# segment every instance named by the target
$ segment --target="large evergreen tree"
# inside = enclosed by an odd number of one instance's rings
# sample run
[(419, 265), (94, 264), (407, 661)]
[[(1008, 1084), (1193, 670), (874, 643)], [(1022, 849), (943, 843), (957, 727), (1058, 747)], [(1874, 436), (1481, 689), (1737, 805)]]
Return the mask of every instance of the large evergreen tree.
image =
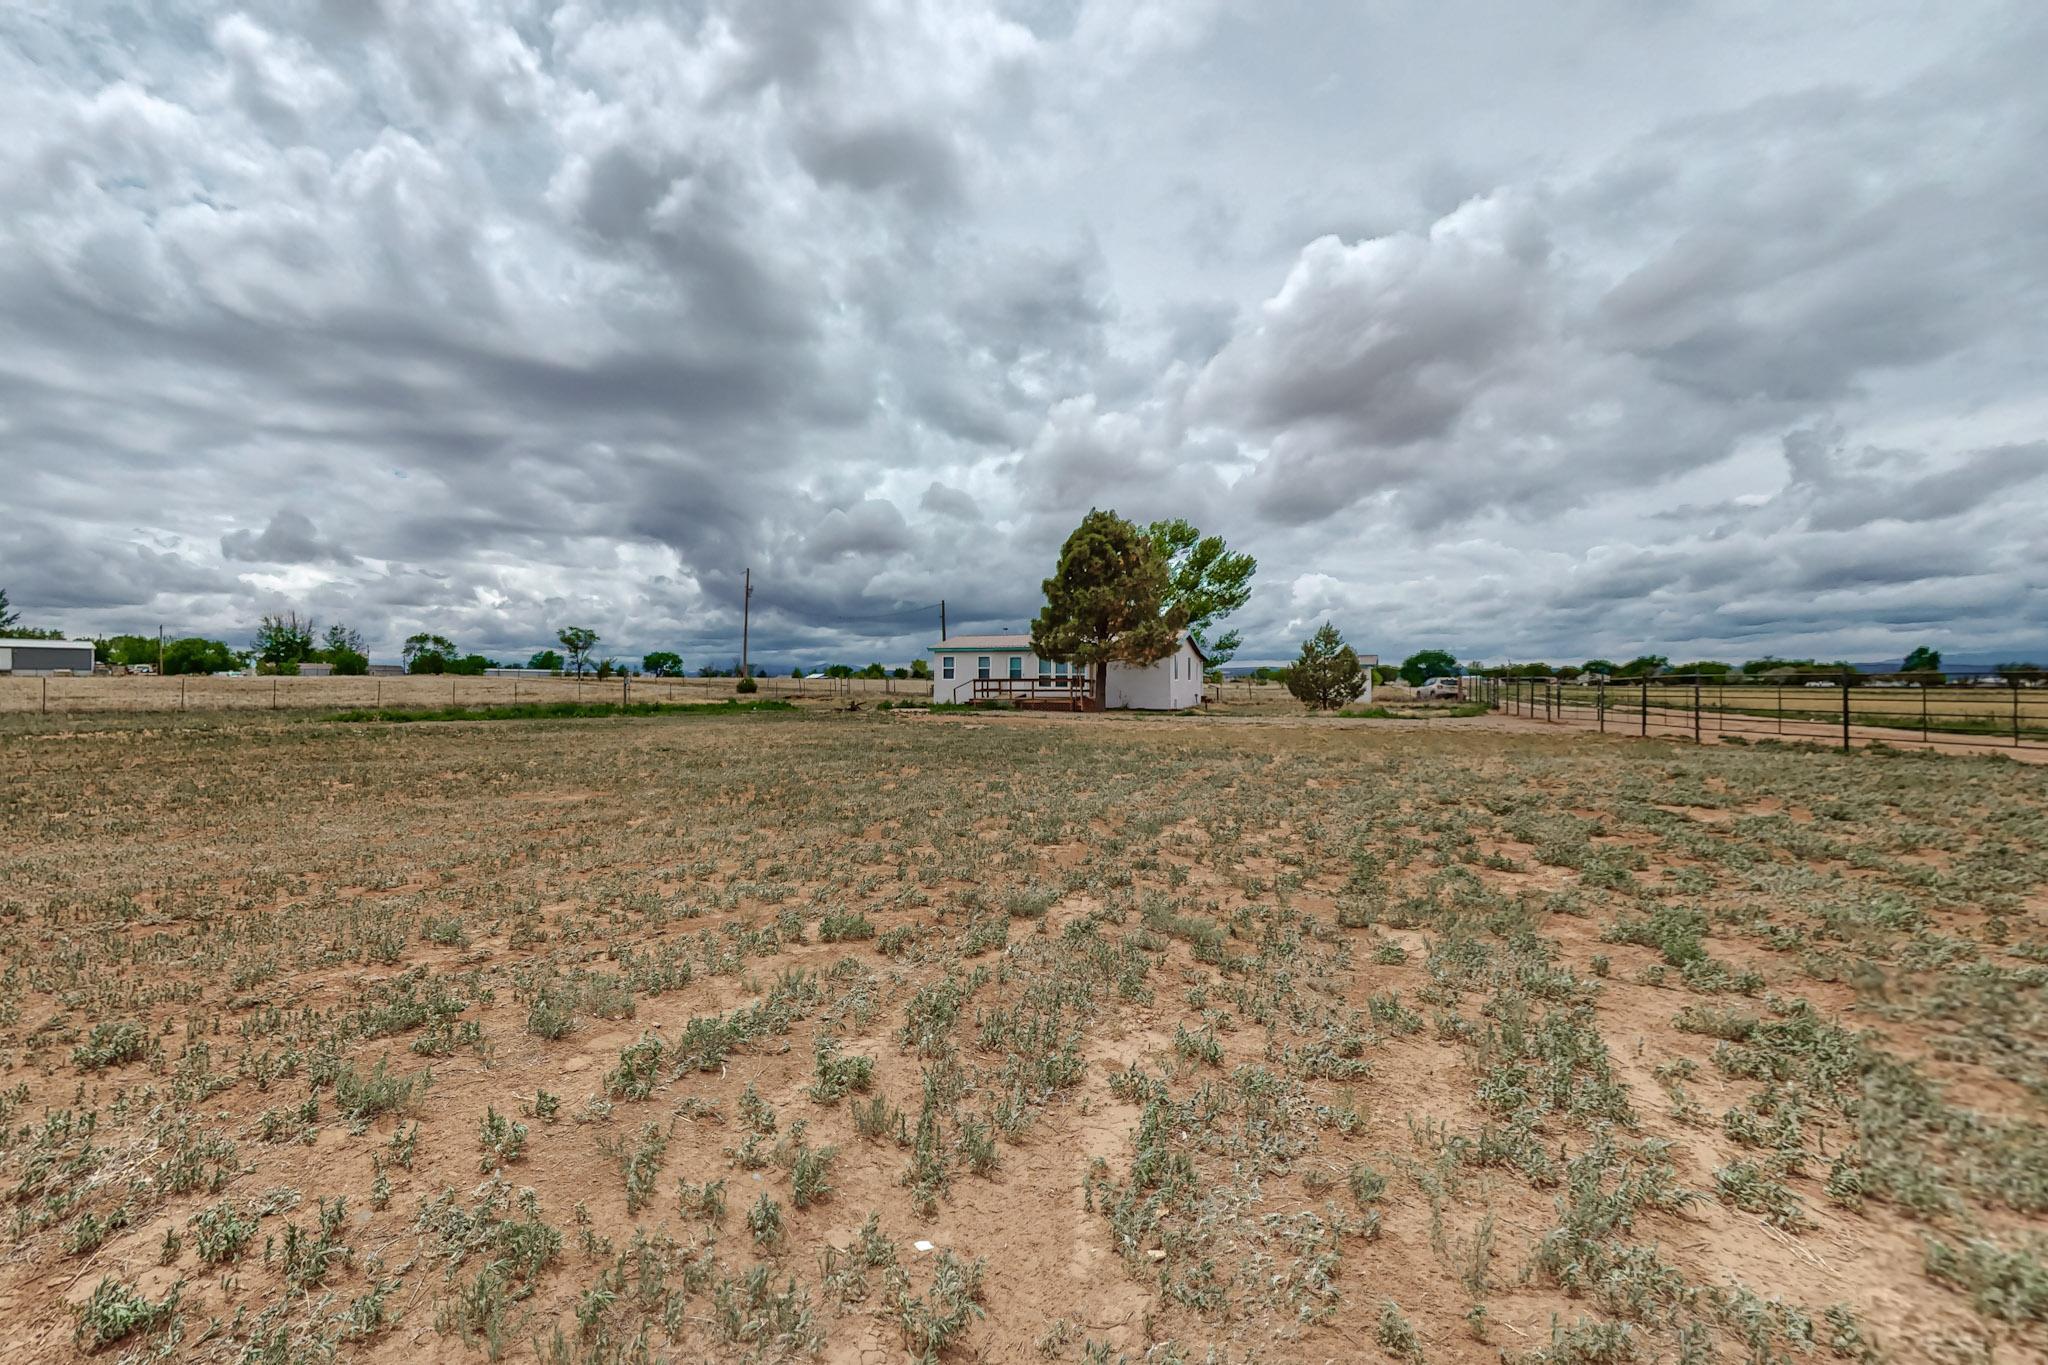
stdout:
[(1326, 623), (1302, 644), (1301, 652), (1286, 674), (1286, 684), (1292, 695), (1309, 707), (1325, 710), (1336, 709), (1358, 698), (1366, 690), (1367, 679), (1357, 655), (1331, 623)]
[(1054, 575), (1042, 582), (1046, 603), (1032, 626), (1033, 650), (1043, 657), (1091, 668), (1096, 705), (1105, 701), (1107, 665), (1113, 661), (1143, 666), (1170, 655), (1176, 647), (1185, 618), (1168, 605), (1168, 564), (1151, 537), (1113, 511), (1092, 509), (1064, 543)]
[(1147, 531), (1168, 566), (1166, 605), (1169, 613), (1177, 612), (1212, 668), (1219, 667), (1233, 657), (1241, 642), (1241, 633), (1233, 630), (1210, 636), (1216, 622), (1242, 607), (1250, 596), (1250, 581), (1257, 565), (1253, 555), (1231, 552), (1220, 535), (1205, 536), (1185, 519), (1154, 521)]

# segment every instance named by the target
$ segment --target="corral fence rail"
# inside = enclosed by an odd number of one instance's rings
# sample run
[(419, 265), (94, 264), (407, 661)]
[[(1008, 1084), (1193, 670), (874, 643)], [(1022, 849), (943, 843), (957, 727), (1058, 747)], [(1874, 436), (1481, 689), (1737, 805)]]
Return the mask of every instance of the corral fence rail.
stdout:
[[(736, 697), (736, 678), (661, 678), (646, 676), (518, 676), (409, 674), (376, 676), (266, 676), (222, 677), (206, 675), (0, 676), (0, 713), (60, 715), (201, 711), (475, 708), (559, 702), (616, 703), (707, 703)], [(804, 679), (756, 676), (757, 698), (854, 697), (929, 702), (932, 685), (929, 679), (861, 678)]]
[(1462, 679), (1462, 694), (1505, 714), (1625, 735), (1707, 739), (1771, 737), (1838, 744), (1846, 750), (1861, 742), (2048, 748), (2048, 678), (2031, 669), (2008, 676), (1989, 669), (1945, 669), (1938, 673), (1881, 675), (1847, 670), (1774, 670), (1766, 675), (1670, 674), (1639, 678), (1569, 679), (1538, 675), (1472, 676)]

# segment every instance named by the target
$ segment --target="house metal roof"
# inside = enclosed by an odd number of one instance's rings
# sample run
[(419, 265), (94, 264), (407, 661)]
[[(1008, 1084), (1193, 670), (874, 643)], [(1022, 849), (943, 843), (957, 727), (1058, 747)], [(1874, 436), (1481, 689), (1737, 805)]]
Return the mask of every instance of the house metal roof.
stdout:
[(94, 649), (94, 641), (87, 639), (49, 639), (26, 637), (0, 636), (0, 647), (31, 648)]
[(942, 652), (948, 651), (957, 652), (980, 649), (985, 650), (1019, 650), (1029, 652), (1032, 648), (1031, 637), (1027, 634), (956, 636), (934, 644), (932, 650)]

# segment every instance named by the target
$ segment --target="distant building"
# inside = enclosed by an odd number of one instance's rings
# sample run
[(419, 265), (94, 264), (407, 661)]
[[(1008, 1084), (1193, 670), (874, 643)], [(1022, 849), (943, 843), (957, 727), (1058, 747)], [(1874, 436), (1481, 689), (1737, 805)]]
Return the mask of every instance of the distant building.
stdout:
[(405, 676), (406, 670), (402, 664), (380, 663), (369, 663), (367, 667), (367, 676)]
[(46, 676), (54, 674), (90, 675), (94, 669), (94, 643), (89, 640), (49, 640), (0, 637), (0, 675), (9, 673), (19, 676)]
[(323, 662), (302, 662), (299, 666), (299, 675), (305, 677), (327, 677), (333, 675), (334, 667), (331, 663)]
[[(1091, 695), (1092, 678), (1089, 666), (1047, 660), (1034, 654), (1030, 635), (958, 636), (932, 645), (934, 702), (1014, 701), (1022, 705), (1067, 705), (1078, 695)], [(1108, 664), (1103, 702), (1105, 709), (1184, 710), (1203, 703), (1203, 674), (1208, 660), (1190, 636), (1183, 635), (1173, 653), (1149, 665)]]

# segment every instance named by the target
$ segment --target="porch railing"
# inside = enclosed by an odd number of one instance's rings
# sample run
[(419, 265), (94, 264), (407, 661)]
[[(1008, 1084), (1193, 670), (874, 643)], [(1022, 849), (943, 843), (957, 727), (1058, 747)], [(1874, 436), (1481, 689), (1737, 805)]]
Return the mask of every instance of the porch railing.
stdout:
[(1014, 702), (1019, 705), (1053, 709), (1089, 710), (1094, 706), (1092, 679), (1081, 675), (1070, 675), (1066, 677), (1046, 676), (979, 678), (972, 680), (971, 701), (975, 703)]

